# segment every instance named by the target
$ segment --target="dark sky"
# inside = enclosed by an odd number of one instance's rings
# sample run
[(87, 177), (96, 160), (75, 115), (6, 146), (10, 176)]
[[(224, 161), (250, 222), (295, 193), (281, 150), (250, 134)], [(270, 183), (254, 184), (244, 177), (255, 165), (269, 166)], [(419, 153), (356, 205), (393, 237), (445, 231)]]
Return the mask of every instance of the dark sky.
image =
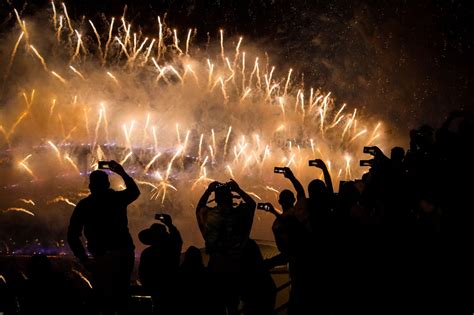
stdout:
[[(128, 3), (127, 18), (142, 26), (145, 32), (156, 32), (156, 16), (168, 13), (168, 24), (183, 29), (197, 26), (199, 39), (205, 41), (207, 32), (216, 36), (219, 28), (224, 28), (227, 36), (244, 35), (246, 40), (266, 49), (274, 63), (286, 71), (290, 66), (304, 75), (306, 84), (332, 91), (338, 100), (380, 114), (382, 118), (389, 119), (401, 128), (412, 128), (424, 122), (439, 124), (451, 109), (473, 109), (474, 29), (469, 22), (474, 20), (474, 11), (472, 1), (439, 1), (417, 0), (392, 1), (384, 0), (373, 1), (261, 0), (197, 0), (175, 1), (158, 0), (122, 1), (79, 0), (75, 1), (66, 1), (71, 17), (79, 18), (83, 15), (94, 18), (103, 12), (108, 16), (121, 16), (124, 5)], [(13, 6), (24, 9), (23, 15), (33, 14), (50, 6), (48, 1), (38, 1), (23, 5), (23, 1), (4, 1), (0, 5), (2, 23), (1, 29), (6, 30), (12, 25), (9, 15)]]

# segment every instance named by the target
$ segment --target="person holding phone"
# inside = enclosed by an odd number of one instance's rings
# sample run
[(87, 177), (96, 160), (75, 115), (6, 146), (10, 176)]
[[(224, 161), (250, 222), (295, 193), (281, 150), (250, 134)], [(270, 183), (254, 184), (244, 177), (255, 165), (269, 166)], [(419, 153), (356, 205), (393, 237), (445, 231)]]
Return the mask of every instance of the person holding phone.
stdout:
[(139, 277), (143, 286), (152, 297), (153, 305), (153, 313), (160, 314), (176, 314), (179, 303), (179, 299), (180, 295), (178, 283), (179, 277), (178, 273), (179, 269), (181, 253), (183, 243), (180, 232), (172, 222), (172, 218), (169, 214), (159, 213), (154, 218), (160, 222), (152, 224), (150, 228), (141, 231), (138, 235), (139, 240), (145, 245), (150, 246), (142, 251), (140, 259), (139, 270)]
[(288, 217), (294, 217), (294, 205), (296, 200), (293, 192), (287, 189), (280, 192), (278, 201), (282, 208), (282, 213), (278, 212), (271, 203), (257, 203), (257, 209), (263, 210), (274, 215), (275, 219), (272, 225), (272, 229), (277, 247), (280, 253), (270, 258), (265, 259), (265, 266), (269, 270), (277, 266), (286, 265), (288, 262), (289, 237), (287, 229)]
[[(272, 314), (275, 302), (276, 288), (272, 278), (264, 267), (263, 258), (255, 241), (250, 238), (256, 204), (252, 197), (243, 190), (233, 179), (226, 183), (212, 182), (203, 194), (196, 207), (196, 214), (199, 227), (205, 242), (206, 250), (209, 255), (208, 268), (212, 282), (213, 292), (217, 292), (216, 300), (223, 313), (234, 315), (240, 314), (238, 301), (242, 301), (244, 314)], [(214, 193), (215, 207), (208, 206), (209, 198)], [(244, 201), (235, 206), (233, 200), (237, 196)]]
[[(121, 176), (126, 186), (126, 190), (116, 191), (111, 189), (108, 174), (101, 170), (96, 170), (91, 173), (89, 179), (89, 185), (90, 195), (78, 202), (72, 214), (67, 234), (67, 241), (74, 254), (85, 268), (90, 272), (97, 308), (104, 314), (126, 311), (129, 293), (130, 279), (134, 264), (134, 244), (128, 228), (127, 206), (137, 199), (140, 194), (139, 188), (134, 181), (126, 172), (120, 164), (112, 160), (100, 165), (106, 165), (109, 170)], [(87, 248), (91, 256), (87, 255), (85, 247), (80, 238), (83, 233), (87, 241)]]
[(282, 172), (285, 178), (290, 180), (297, 194), (296, 200), (292, 191), (286, 189), (281, 192), (279, 198), (279, 202), (282, 207), (282, 214), (276, 217), (272, 228), (277, 246), (279, 250), (283, 255), (279, 255), (266, 261), (267, 266), (271, 267), (274, 265), (287, 261), (292, 284), (291, 285), (288, 310), (288, 314), (307, 314), (314, 313), (306, 309), (311, 309), (314, 297), (312, 294), (314, 284), (311, 277), (313, 261), (311, 252), (313, 251), (312, 235), (307, 210), (307, 199), (303, 186), (288, 167), (284, 167)]

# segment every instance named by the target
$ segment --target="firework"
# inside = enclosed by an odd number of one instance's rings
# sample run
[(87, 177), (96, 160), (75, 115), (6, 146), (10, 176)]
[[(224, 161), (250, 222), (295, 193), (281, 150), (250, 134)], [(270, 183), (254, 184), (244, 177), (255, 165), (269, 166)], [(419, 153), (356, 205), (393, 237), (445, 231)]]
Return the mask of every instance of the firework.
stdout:
[(48, 201), (47, 203), (48, 205), (51, 204), (56, 203), (61, 201), (66, 203), (66, 204), (70, 205), (74, 207), (77, 205), (69, 200), (69, 199), (62, 196), (57, 196), (57, 197), (53, 199)]
[(3, 211), (8, 212), (18, 212), (27, 214), (31, 216), (35, 216), (33, 215), (35, 214), (30, 211), (26, 209), (17, 207), (11, 207)]
[[(99, 160), (114, 159), (125, 165), (145, 191), (146, 198), (163, 203), (184, 196), (196, 200), (204, 187), (214, 180), (224, 181), (233, 177), (257, 199), (275, 201), (275, 197), (288, 183), (272, 173), (273, 165), (290, 166), (305, 183), (313, 176), (306, 168), (308, 159), (324, 158), (333, 177), (349, 179), (362, 175), (356, 164), (364, 145), (384, 144), (383, 123), (372, 119), (346, 104), (339, 104), (331, 93), (312, 88), (307, 89), (294, 79), (296, 75), (292, 68), (282, 71), (271, 65), (264, 54), (246, 52), (244, 36), (227, 42), (224, 29), (216, 31), (214, 48), (205, 53), (192, 47), (196, 29), (169, 29), (161, 17), (157, 18), (158, 33), (144, 35), (132, 27), (125, 17), (98, 21), (87, 20), (82, 24), (70, 19), (65, 5), (54, 7), (50, 29), (43, 32), (58, 44), (47, 47), (28, 30), (28, 26), (17, 13), (18, 28), (14, 38), (6, 74), (13, 82), (10, 87), (22, 93), (26, 107), (16, 101), (9, 107), (9, 115), (0, 115), (0, 148), (12, 155), (22, 173), (51, 183), (56, 178), (73, 181), (95, 169)], [(49, 204), (64, 202), (72, 207), (76, 204), (49, 188), (45, 193)], [(15, 64), (21, 62), (28, 64), (20, 78), (11, 78)], [(2, 179), (7, 185), (22, 181), (13, 176)]]
[(73, 272), (77, 275), (87, 284), (90, 289), (92, 289), (93, 288), (91, 283), (89, 279), (84, 276), (80, 271), (76, 269), (72, 269), (72, 273)]

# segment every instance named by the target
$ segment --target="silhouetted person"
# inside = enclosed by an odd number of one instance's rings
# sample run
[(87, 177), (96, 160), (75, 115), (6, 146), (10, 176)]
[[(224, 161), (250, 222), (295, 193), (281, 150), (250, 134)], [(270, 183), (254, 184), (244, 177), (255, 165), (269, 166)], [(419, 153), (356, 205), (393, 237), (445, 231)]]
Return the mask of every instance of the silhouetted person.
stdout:
[[(301, 210), (305, 210), (299, 207), (298, 211), (295, 207), (296, 199), (294, 194), (291, 190), (285, 189), (280, 192), (278, 202), (282, 208), (282, 212), (281, 214), (276, 211), (271, 203), (268, 204), (269, 208), (268, 212), (272, 213), (276, 218), (273, 223), (272, 228), (276, 244), (280, 252), (278, 255), (266, 260), (267, 267), (270, 268), (288, 263), (289, 237), (288, 225), (287, 224), (288, 218), (302, 221), (304, 223), (307, 217)], [(298, 194), (299, 201), (306, 199), (303, 187), (293, 174), (290, 168), (286, 167), (284, 169), (284, 176), (292, 182)]]
[(183, 261), (180, 267), (181, 272), (188, 273), (201, 273), (205, 271), (205, 266), (203, 260), (202, 254), (200, 249), (194, 246), (191, 246), (185, 251)]
[(331, 211), (333, 206), (332, 202), (333, 194), (334, 192), (331, 177), (325, 163), (319, 159), (314, 160), (313, 166), (323, 170), (324, 181), (317, 179), (311, 181), (308, 186), (308, 202), (307, 209), (309, 218), (311, 223), (312, 229), (318, 230), (322, 227), (327, 228), (330, 223), (331, 225)]
[(290, 168), (285, 168), (283, 175), (291, 181), (297, 194), (296, 203), (293, 194), (289, 191), (283, 191), (280, 196), (279, 201), (282, 206), (283, 213), (277, 216), (273, 226), (273, 230), (277, 246), (280, 252), (288, 259), (289, 265), (289, 272), (291, 280), (291, 287), (288, 312), (290, 314), (301, 314), (311, 310), (315, 302), (314, 297), (311, 293), (315, 284), (311, 283), (313, 263), (311, 252), (313, 244), (311, 236), (311, 227), (309, 219), (309, 214), (307, 209), (308, 203), (303, 186), (294, 175)]
[[(217, 182), (211, 183), (200, 199), (196, 209), (196, 214), (199, 227), (205, 241), (206, 250), (210, 257), (208, 265), (215, 287), (219, 289), (218, 301), (226, 308), (228, 314), (238, 314), (239, 297), (242, 285), (241, 280), (241, 273), (243, 272), (245, 248), (249, 243), (249, 237), (253, 221), (256, 204), (254, 200), (238, 186), (236, 182), (232, 180), (225, 184)], [(234, 207), (233, 202), (233, 192), (237, 193), (244, 202)], [(207, 206), (208, 200), (213, 192), (217, 206), (213, 207)]]
[(401, 147), (393, 147), (391, 150), (391, 155), (390, 157), (391, 163), (397, 165), (397, 167), (402, 167), (402, 165), (405, 155), (405, 150)]
[(311, 310), (315, 313), (332, 311), (336, 305), (335, 296), (336, 292), (335, 287), (334, 278), (340, 270), (333, 264), (340, 263), (336, 257), (339, 253), (340, 249), (340, 223), (335, 211), (334, 197), (334, 193), (331, 176), (325, 163), (320, 159), (310, 160), (310, 165), (319, 169), (323, 172), (324, 181), (317, 179), (313, 179), (308, 185), (308, 197), (306, 201), (305, 208), (310, 224), (311, 234), (310, 246), (307, 250), (304, 261), (299, 264), (301, 271), (300, 276), (302, 289), (299, 293), (302, 295), (301, 302), (297, 309), (299, 314), (303, 309)]
[[(116, 311), (126, 311), (129, 295), (130, 278), (134, 265), (134, 244), (128, 228), (127, 206), (138, 198), (140, 192), (135, 182), (125, 171), (121, 165), (114, 161), (109, 161), (110, 170), (121, 176), (127, 189), (120, 191), (111, 190), (108, 176), (105, 172), (98, 170), (91, 172), (89, 187), (91, 194), (78, 203), (71, 217), (68, 232), (68, 242), (74, 254), (92, 275), (92, 283), (98, 308), (105, 313), (112, 313)], [(87, 242), (87, 247), (92, 257), (88, 257), (85, 249), (80, 239), (83, 231)]]
[(265, 260), (266, 265), (269, 270), (273, 268), (280, 265), (284, 265), (288, 263), (288, 258), (286, 252), (281, 252), (286, 250), (288, 246), (288, 237), (287, 232), (281, 222), (283, 218), (290, 214), (290, 213), (294, 211), (294, 205), (296, 201), (295, 197), (292, 191), (285, 189), (280, 192), (278, 201), (282, 208), (282, 212), (281, 214), (276, 211), (271, 203), (268, 203), (269, 208), (268, 212), (273, 214), (276, 217), (272, 225), (272, 229), (277, 247), (279, 249), (280, 253), (272, 257)]
[(404, 161), (411, 192), (414, 192), (412, 198), (417, 199), (420, 197), (417, 193), (421, 190), (420, 189), (433, 191), (436, 187), (437, 177), (433, 170), (439, 166), (434, 153), (434, 141), (433, 128), (427, 125), (423, 125), (418, 129), (410, 130), (410, 148), (407, 152)]
[(241, 286), (242, 314), (249, 315), (270, 315), (275, 313), (274, 310), (276, 299), (276, 286), (270, 273), (264, 262), (263, 258), (257, 243), (252, 239), (250, 239), (244, 249), (243, 256), (243, 260), (241, 276)]
[(337, 211), (340, 216), (347, 218), (348, 228), (350, 229), (365, 225), (370, 223), (370, 216), (360, 204), (360, 191), (356, 185), (363, 185), (362, 181), (348, 181), (341, 185), (338, 193), (337, 204)]
[(183, 262), (180, 267), (180, 279), (179, 286), (180, 302), (181, 300), (179, 311), (174, 312), (181, 314), (219, 314), (219, 307), (215, 305), (215, 299), (217, 292), (211, 290), (219, 290), (219, 288), (215, 288), (211, 285), (208, 271), (204, 264), (201, 250), (194, 246), (190, 246), (184, 254)]
[(154, 313), (161, 314), (175, 314), (179, 303), (180, 293), (178, 289), (179, 280), (178, 275), (181, 251), (183, 242), (179, 231), (172, 223), (171, 217), (166, 214), (158, 214), (156, 218), (164, 224), (155, 223), (151, 227), (140, 232), (138, 236), (142, 243), (150, 246), (142, 251), (139, 267), (139, 277), (143, 286), (152, 295)]

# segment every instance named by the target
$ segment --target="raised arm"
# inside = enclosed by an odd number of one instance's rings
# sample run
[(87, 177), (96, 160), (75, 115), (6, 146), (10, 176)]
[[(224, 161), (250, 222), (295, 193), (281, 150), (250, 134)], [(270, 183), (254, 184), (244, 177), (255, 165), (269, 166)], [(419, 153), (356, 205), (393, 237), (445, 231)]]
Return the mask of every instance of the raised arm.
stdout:
[(322, 170), (323, 172), (324, 180), (329, 193), (333, 195), (334, 191), (331, 177), (327, 168), (326, 164), (320, 159), (315, 159), (314, 161), (315, 163), (311, 165), (314, 166)]
[(210, 183), (208, 187), (200, 198), (196, 207), (196, 213), (197, 215), (200, 211), (202, 209), (207, 205), (210, 195), (214, 192), (216, 188), (220, 183), (216, 181), (211, 183)]
[(272, 204), (268, 202), (269, 203), (265, 203), (267, 206), (268, 207), (264, 210), (272, 214), (277, 218), (275, 219), (279, 219), (281, 216), (281, 214), (274, 208), (273, 204)]
[(82, 209), (81, 211), (82, 205), (80, 202), (75, 208), (71, 217), (67, 233), (67, 241), (72, 251), (77, 258), (84, 264), (88, 259), (84, 246), (80, 238), (82, 234), (84, 223), (81, 215)]
[(284, 174), (285, 178), (288, 178), (291, 182), (292, 183), (297, 194), (297, 200), (303, 200), (306, 198), (304, 189), (302, 185), (299, 181), (294, 175), (293, 173), (289, 167), (285, 167), (285, 170)]
[(183, 241), (180, 233), (176, 226), (172, 223), (172, 219), (170, 215), (166, 214), (162, 214), (163, 218), (161, 220), (168, 228), (170, 236), (172, 243), (176, 245), (176, 251), (181, 252)]
[(172, 224), (168, 225), (170, 236), (174, 243), (179, 247), (179, 250), (180, 252), (183, 244), (183, 241), (180, 233), (176, 226)]
[(133, 178), (129, 176), (121, 165), (115, 161), (111, 160), (109, 164), (110, 166), (110, 170), (121, 176), (125, 184), (126, 188), (126, 189), (119, 192), (120, 194), (123, 198), (126, 203), (129, 204), (136, 200), (139, 196), (140, 195), (140, 191), (137, 185), (133, 179)]

